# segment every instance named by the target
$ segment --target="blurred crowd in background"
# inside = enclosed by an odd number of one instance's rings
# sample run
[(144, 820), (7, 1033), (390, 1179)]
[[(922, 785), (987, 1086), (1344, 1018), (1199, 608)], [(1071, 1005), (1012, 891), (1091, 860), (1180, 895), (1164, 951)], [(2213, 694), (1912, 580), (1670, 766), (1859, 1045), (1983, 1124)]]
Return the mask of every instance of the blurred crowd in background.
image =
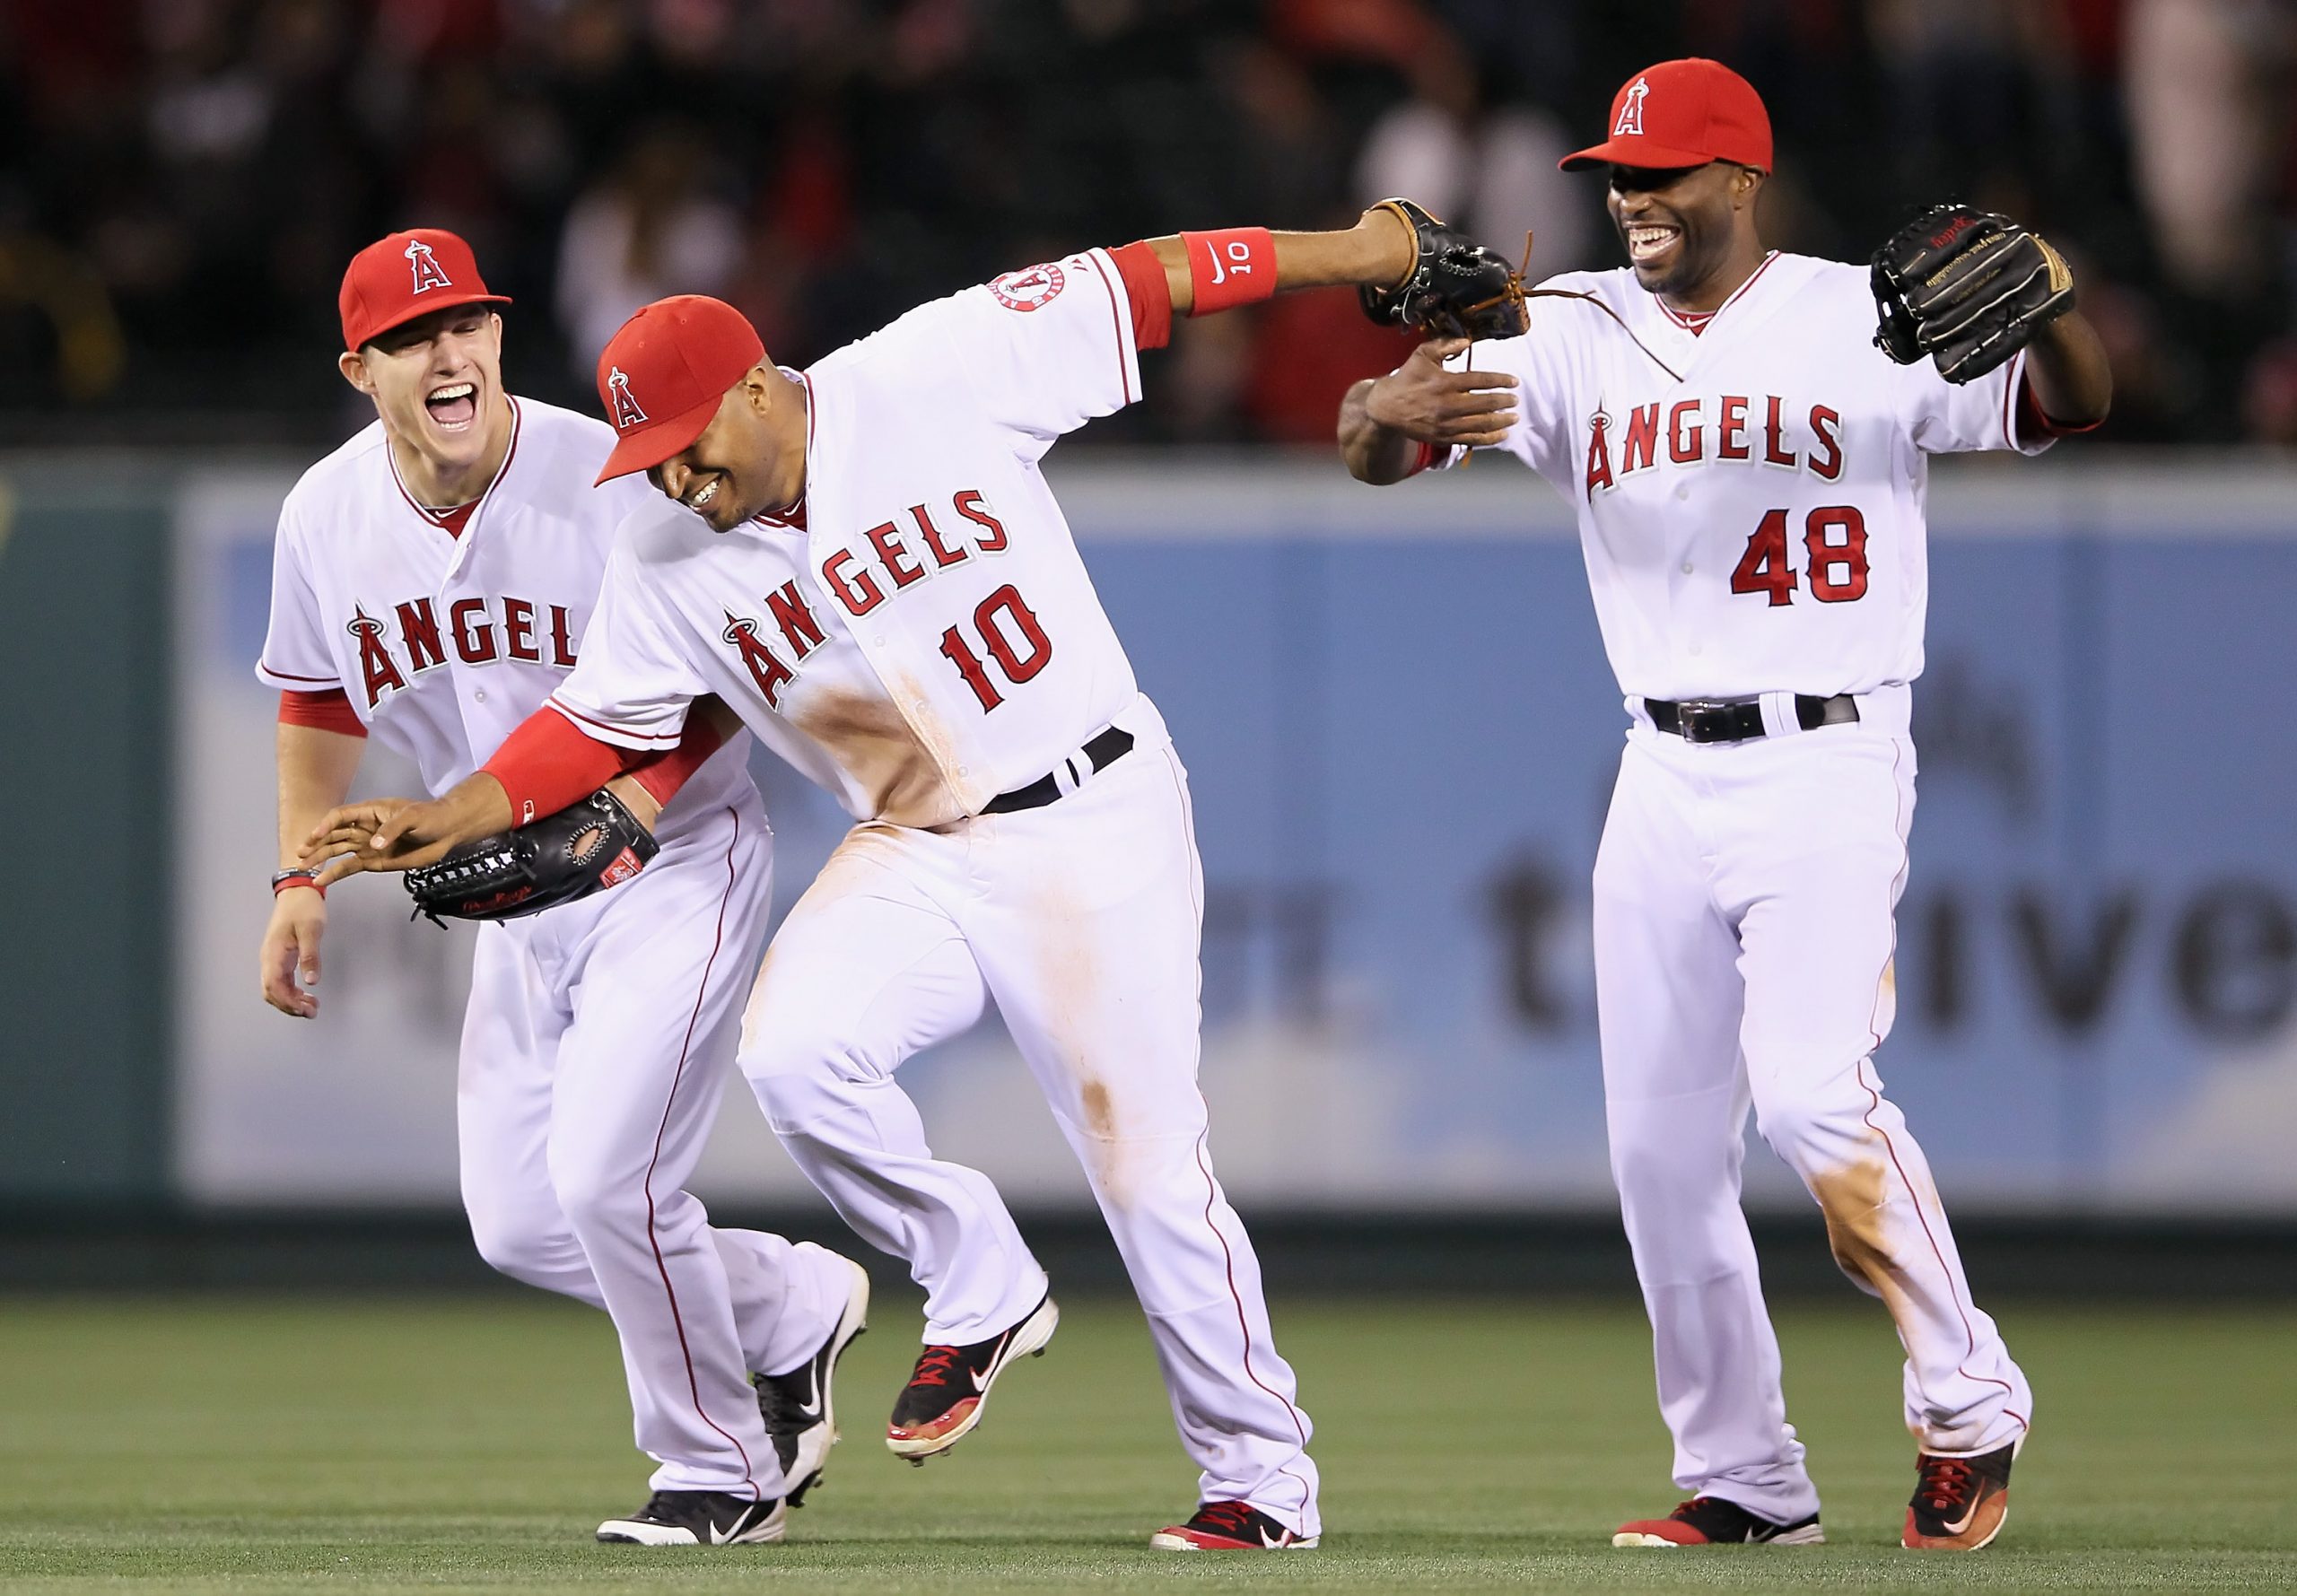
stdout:
[[(1621, 262), (1595, 178), (1559, 174), (1558, 155), (1602, 136), (1610, 97), (1635, 68), (1678, 54), (1714, 55), (1749, 75), (1768, 100), (1779, 144), (1765, 221), (1777, 246), (1859, 261), (1919, 202), (1962, 196), (2030, 221), (2066, 250), (2118, 373), (2112, 440), (2297, 445), (2297, 96), (2289, 92), (2297, 9), (2289, 0), (0, 0), (0, 441), (331, 440), (354, 416), (334, 366), (336, 283), (349, 254), (391, 227), (441, 224), (468, 236), (507, 310), (511, 386), (590, 409), (594, 354), (629, 311), (664, 292), (709, 292), (742, 306), (779, 359), (799, 365), (927, 298), (1068, 249), (1199, 226), (1344, 224), (1373, 198), (1406, 192), (1514, 257), (1533, 230), (1533, 275)], [(1096, 440), (1323, 441), (1346, 382), (1392, 365), (1407, 344), (1363, 321), (1349, 294), (1326, 292), (1183, 326), (1135, 413), (1096, 428)]]

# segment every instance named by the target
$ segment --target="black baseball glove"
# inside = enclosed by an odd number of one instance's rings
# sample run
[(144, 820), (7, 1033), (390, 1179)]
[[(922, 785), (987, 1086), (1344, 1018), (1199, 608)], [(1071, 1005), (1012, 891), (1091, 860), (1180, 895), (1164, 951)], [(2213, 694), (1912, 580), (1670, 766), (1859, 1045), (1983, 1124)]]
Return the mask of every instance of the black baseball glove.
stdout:
[(1492, 338), (1521, 335), (1527, 326), (1522, 276), (1504, 257), (1437, 221), (1409, 199), (1391, 198), (1371, 208), (1392, 210), (1411, 228), (1418, 244), (1414, 267), (1401, 283), (1386, 290), (1361, 287), (1358, 294), (1367, 315), (1377, 324), (1414, 326), (1431, 337)]
[(1951, 383), (1966, 384), (2003, 364), (2025, 345), (2039, 327), (2075, 305), (2072, 275), (2061, 256), (2043, 240), (2008, 217), (1957, 205), (1937, 205), (1897, 231), (1872, 258), (1871, 283), (1882, 318), (1874, 342), (1901, 365), (1933, 355), (1940, 375)]
[(520, 828), (462, 844), (434, 863), (406, 872), (405, 881), (417, 911), (442, 924), (442, 917), (478, 920), (500, 920), (521, 917), (591, 894), (635, 876), (660, 850), (653, 836), (613, 794), (602, 789), (584, 800)]

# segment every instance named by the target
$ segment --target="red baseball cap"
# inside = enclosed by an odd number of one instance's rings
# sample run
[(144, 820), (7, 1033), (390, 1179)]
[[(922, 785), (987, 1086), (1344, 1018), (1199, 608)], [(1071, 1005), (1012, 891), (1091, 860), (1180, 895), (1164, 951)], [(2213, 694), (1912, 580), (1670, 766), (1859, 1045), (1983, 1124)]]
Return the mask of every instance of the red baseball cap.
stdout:
[(1769, 119), (1759, 93), (1744, 77), (1716, 60), (1695, 57), (1662, 62), (1636, 75), (1617, 93), (1611, 105), (1609, 138), (1603, 143), (1569, 154), (1558, 163), (1565, 170), (1611, 164), (1650, 169), (1699, 166), (1717, 159), (1770, 171), (1774, 151)]
[(339, 310), (346, 349), (354, 352), (394, 327), (444, 308), (474, 303), (511, 303), (510, 298), (487, 291), (469, 245), (459, 236), (446, 230), (424, 228), (392, 232), (356, 253), (346, 270), (339, 292)]
[(596, 378), (602, 404), (619, 437), (597, 483), (658, 466), (689, 447), (708, 425), (729, 389), (766, 356), (762, 341), (747, 317), (722, 301), (698, 295), (678, 295), (652, 302), (640, 310), (616, 332), (599, 357)]

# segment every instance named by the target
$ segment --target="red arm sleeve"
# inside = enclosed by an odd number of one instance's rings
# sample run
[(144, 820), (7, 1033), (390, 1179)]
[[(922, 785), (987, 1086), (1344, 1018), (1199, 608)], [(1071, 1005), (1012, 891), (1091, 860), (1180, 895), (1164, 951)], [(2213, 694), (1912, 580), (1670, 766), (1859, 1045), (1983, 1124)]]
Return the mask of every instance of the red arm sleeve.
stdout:
[(724, 743), (724, 737), (705, 715), (689, 713), (680, 744), (676, 749), (647, 756), (626, 770), (658, 803), (666, 807), (677, 791)]
[[(525, 824), (581, 800), (635, 763), (655, 756), (617, 747), (590, 737), (564, 716), (546, 704), (519, 726), (480, 768), (501, 782), (509, 798), (514, 824)], [(677, 751), (659, 757), (675, 758)]]
[(1171, 293), (1163, 266), (1146, 240), (1128, 244), (1109, 252), (1124, 282), (1130, 304), (1137, 349), (1162, 348), (1169, 343), (1173, 313)]
[(278, 721), (283, 724), (307, 727), (363, 738), (369, 732), (350, 704), (346, 692), (339, 687), (319, 691), (284, 690), (279, 697)]

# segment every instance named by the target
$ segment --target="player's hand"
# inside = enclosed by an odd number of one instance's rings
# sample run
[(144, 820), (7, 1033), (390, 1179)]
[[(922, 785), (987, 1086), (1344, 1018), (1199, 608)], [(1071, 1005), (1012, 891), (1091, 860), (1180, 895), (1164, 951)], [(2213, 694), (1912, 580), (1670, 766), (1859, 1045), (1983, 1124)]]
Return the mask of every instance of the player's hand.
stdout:
[(302, 859), (308, 865), (322, 868), (319, 884), (327, 887), (357, 872), (401, 872), (434, 862), (465, 839), (442, 801), (380, 798), (338, 807), (318, 822), (307, 839)]
[(1395, 371), (1375, 381), (1365, 397), (1366, 414), (1375, 423), (1419, 442), (1439, 445), (1489, 446), (1503, 442), (1517, 416), (1514, 393), (1518, 379), (1507, 373), (1483, 371), (1451, 371), (1442, 362), (1471, 346), (1468, 339), (1433, 339), (1419, 345)]
[(319, 892), (302, 887), (290, 887), (278, 893), (259, 953), (259, 984), (264, 1001), (282, 1012), (296, 1017), (315, 1017), (319, 1001), (309, 989), (317, 986), (320, 976), (320, 943), (327, 921), (326, 902)]

